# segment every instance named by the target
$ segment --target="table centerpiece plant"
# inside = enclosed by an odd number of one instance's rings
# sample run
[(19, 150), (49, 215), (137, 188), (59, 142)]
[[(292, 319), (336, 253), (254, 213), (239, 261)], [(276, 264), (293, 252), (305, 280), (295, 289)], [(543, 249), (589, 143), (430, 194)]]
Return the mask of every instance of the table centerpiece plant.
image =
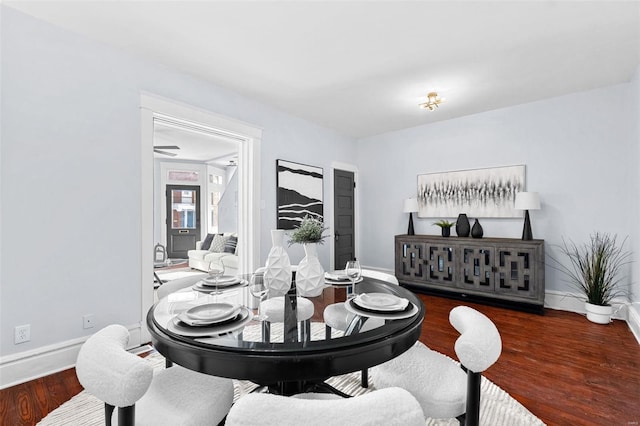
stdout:
[(624, 249), (627, 237), (618, 245), (617, 236), (597, 232), (590, 236), (590, 240), (582, 245), (577, 245), (573, 242), (564, 240), (562, 244), (557, 246), (562, 254), (568, 258), (570, 264), (566, 265), (552, 258), (553, 262), (551, 266), (565, 275), (573, 286), (582, 293), (586, 300), (585, 305), (587, 317), (590, 321), (602, 324), (610, 323), (613, 312), (612, 301), (616, 298), (626, 294), (623, 288), (622, 277), (624, 267), (630, 263), (631, 252)]
[(324, 227), (323, 223), (320, 219), (313, 218), (307, 215), (301, 222), (299, 226), (294, 229), (288, 242), (290, 246), (294, 244), (305, 244), (312, 243), (323, 244), (326, 237), (327, 236), (322, 233), (329, 228)]
[(299, 226), (291, 233), (289, 241), (289, 246), (296, 244), (302, 244), (305, 252), (305, 256), (299, 264), (296, 273), (296, 287), (299, 295), (309, 297), (314, 297), (321, 294), (325, 286), (324, 279), (324, 270), (318, 259), (317, 252), (317, 244), (323, 244), (326, 237), (323, 233), (327, 228), (324, 227), (322, 220), (311, 217), (307, 215), (301, 222)]

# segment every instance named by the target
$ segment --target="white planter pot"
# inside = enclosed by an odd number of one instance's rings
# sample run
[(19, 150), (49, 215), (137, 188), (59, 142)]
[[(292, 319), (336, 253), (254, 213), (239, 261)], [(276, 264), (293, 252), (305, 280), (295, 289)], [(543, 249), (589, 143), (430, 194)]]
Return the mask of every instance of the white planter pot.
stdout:
[(305, 256), (299, 264), (296, 273), (296, 287), (298, 295), (308, 297), (312, 297), (319, 296), (322, 292), (325, 286), (324, 277), (324, 270), (318, 259), (317, 252), (317, 243), (309, 243), (304, 245)]
[(589, 303), (585, 303), (585, 307), (587, 314), (587, 319), (595, 323), (602, 324), (607, 324), (611, 322), (611, 317), (613, 313), (613, 306), (606, 306), (594, 305)]
[(284, 236), (284, 230), (271, 230), (272, 242), (272, 247), (268, 255), (265, 266), (264, 279), (266, 284), (269, 289), (269, 297), (283, 296), (287, 293), (291, 286), (292, 274), (291, 263), (288, 255), (283, 246)]

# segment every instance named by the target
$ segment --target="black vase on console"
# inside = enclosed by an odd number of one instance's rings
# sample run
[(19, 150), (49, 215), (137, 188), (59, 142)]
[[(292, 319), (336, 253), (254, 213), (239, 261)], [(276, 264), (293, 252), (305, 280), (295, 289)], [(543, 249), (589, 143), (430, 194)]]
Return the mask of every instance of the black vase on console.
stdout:
[(474, 238), (482, 238), (483, 236), (483, 229), (478, 220), (477, 217), (471, 231), (471, 236)]
[(470, 233), (470, 224), (466, 214), (462, 213), (464, 214), (459, 214), (459, 215), (456, 222), (456, 233), (458, 237), (468, 237)]

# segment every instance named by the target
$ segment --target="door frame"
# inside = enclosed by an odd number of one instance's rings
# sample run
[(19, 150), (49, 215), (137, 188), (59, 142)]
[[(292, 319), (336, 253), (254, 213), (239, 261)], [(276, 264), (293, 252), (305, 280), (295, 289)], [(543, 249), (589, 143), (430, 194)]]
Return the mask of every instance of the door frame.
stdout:
[(140, 198), (141, 202), (139, 222), (140, 226), (140, 288), (141, 308), (139, 314), (139, 333), (132, 332), (132, 340), (130, 344), (142, 344), (150, 341), (151, 337), (146, 326), (146, 315), (154, 300), (153, 285), (153, 221), (148, 220), (153, 217), (154, 206), (153, 202), (154, 164), (153, 149), (154, 117), (166, 116), (176, 120), (197, 123), (211, 127), (239, 141), (238, 158), (238, 248), (240, 262), (239, 269), (240, 273), (254, 270), (259, 263), (260, 253), (260, 228), (261, 172), (260, 157), (262, 129), (254, 125), (152, 94), (140, 92), (141, 136), (141, 152), (140, 156), (141, 174)]
[(333, 241), (330, 245), (330, 266), (331, 270), (336, 269), (335, 264), (335, 249), (334, 245), (335, 237), (334, 208), (333, 201), (335, 196), (334, 189), (334, 173), (335, 169), (353, 172), (354, 176), (354, 182), (356, 185), (354, 189), (354, 231), (355, 235), (354, 242), (354, 256), (359, 259), (360, 234), (359, 207), (359, 171), (356, 165), (347, 163), (332, 161), (330, 166), (329, 187), (332, 203), (327, 203), (327, 207), (325, 214), (325, 223), (327, 223), (326, 217), (329, 218), (330, 237)]

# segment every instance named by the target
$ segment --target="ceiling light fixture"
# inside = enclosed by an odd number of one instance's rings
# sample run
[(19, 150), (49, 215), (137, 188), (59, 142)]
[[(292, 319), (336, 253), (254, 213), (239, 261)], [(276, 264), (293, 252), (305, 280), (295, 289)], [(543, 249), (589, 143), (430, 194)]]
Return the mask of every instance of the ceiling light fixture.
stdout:
[(446, 100), (444, 98), (440, 98), (438, 94), (435, 92), (431, 92), (427, 94), (428, 99), (427, 102), (419, 104), (420, 107), (424, 109), (429, 109), (431, 112), (440, 106), (438, 105), (442, 103)]

